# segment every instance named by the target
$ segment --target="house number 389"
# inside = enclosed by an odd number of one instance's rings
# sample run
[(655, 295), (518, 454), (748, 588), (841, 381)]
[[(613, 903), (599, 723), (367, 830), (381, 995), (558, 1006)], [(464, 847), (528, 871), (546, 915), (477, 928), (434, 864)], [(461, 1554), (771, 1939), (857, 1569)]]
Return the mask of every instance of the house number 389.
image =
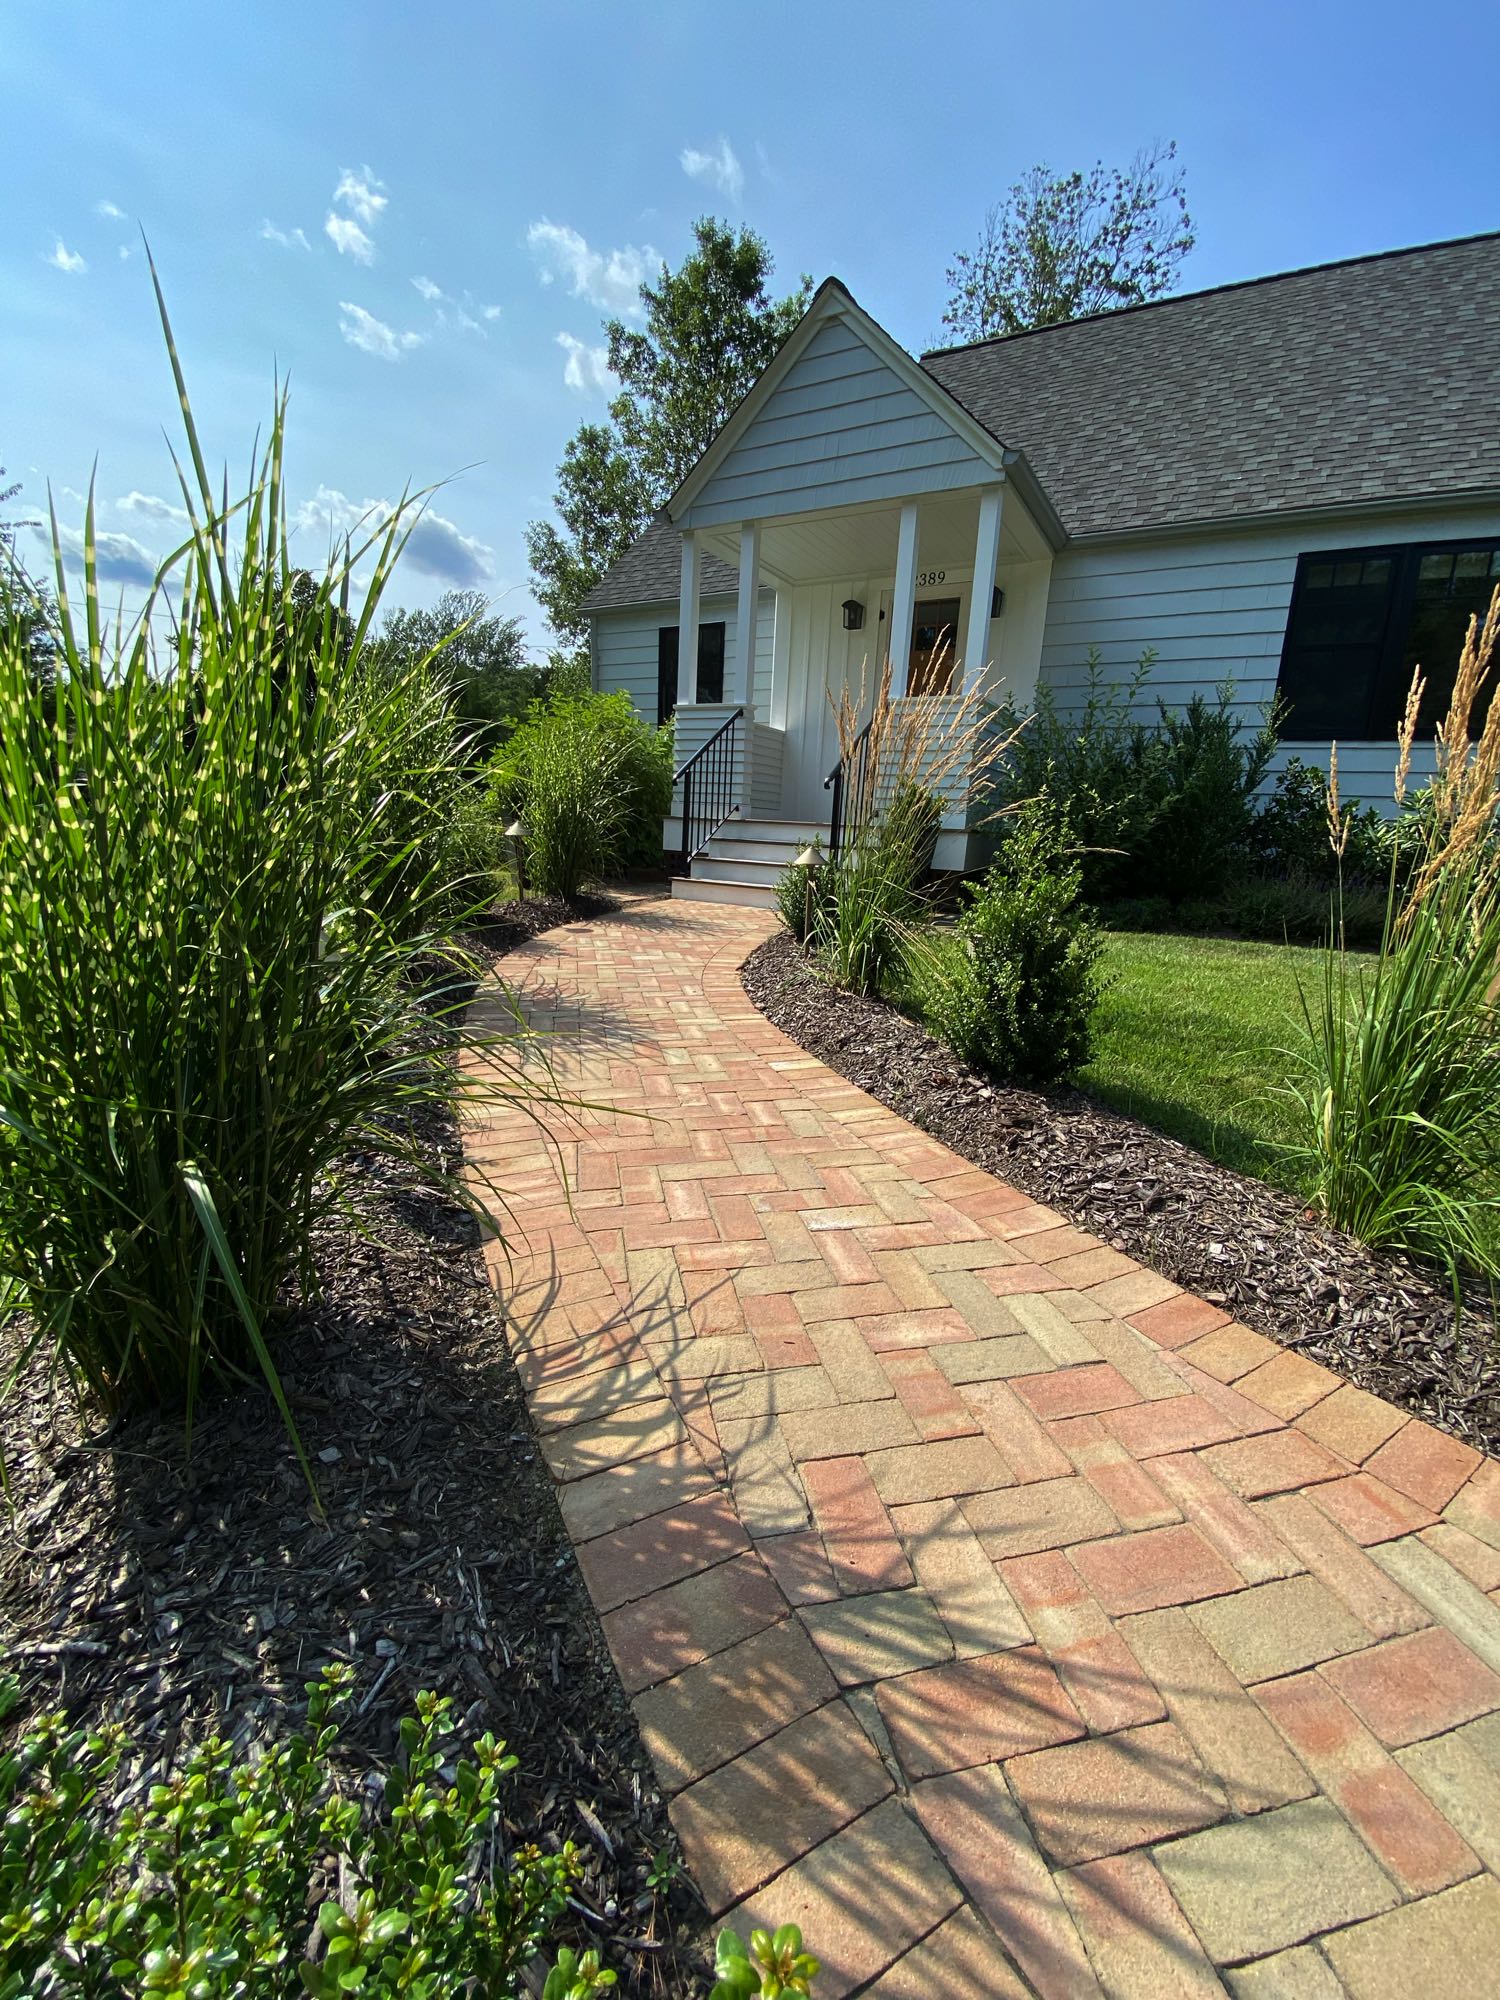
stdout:
[(918, 572), (916, 581), (919, 588), (944, 583), (946, 574), (944, 569), (933, 569)]

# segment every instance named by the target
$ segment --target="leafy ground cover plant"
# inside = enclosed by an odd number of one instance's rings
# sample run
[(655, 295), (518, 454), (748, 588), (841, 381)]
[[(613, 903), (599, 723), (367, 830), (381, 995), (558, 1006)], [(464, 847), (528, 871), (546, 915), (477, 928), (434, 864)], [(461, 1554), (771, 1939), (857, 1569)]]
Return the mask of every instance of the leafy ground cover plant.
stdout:
[(1097, 969), (1103, 938), (1079, 905), (1083, 871), (1046, 802), (1036, 803), (1021, 810), (998, 859), (980, 882), (969, 887), (967, 904), (951, 935), (923, 940), (909, 956), (913, 1003), (930, 1028), (966, 1060), (1001, 1078), (1044, 1083), (1078, 1069), (1091, 1054), (1091, 1018), (1100, 990)]
[[(121, 1814), (104, 1810), (103, 1784), (127, 1748), (119, 1731), (72, 1729), (60, 1713), (39, 1717), (0, 1756), (0, 2000), (170, 1996), (203, 2000), (306, 1995), (323, 2000), (350, 1993), (432, 2000), (467, 1990), (509, 2000), (524, 1993), (523, 1975), (554, 1932), (580, 1868), (571, 1843), (550, 1854), (512, 1838), (505, 1822), (505, 1779), (516, 1763), (488, 1734), (459, 1755), (449, 1701), (425, 1694), (403, 1724), (400, 1762), (358, 1784), (336, 1777), (331, 1756), (354, 1694), (352, 1670), (334, 1666), (310, 1687), (306, 1729), (249, 1760), (214, 1738)], [(713, 2000), (808, 1993), (817, 1968), (793, 1926), (772, 1935), (720, 1936)], [(545, 2000), (596, 2000), (616, 1983), (595, 1952), (563, 1949), (544, 1981)]]
[(662, 858), (662, 822), (672, 806), (672, 731), (651, 729), (637, 714), (627, 694), (563, 693), (551, 701), (534, 703), (492, 763), (492, 786), (496, 809), (507, 820), (518, 818), (522, 826), (528, 878), (542, 893), (574, 899), (586, 883), (623, 868), (659, 864)]
[[(1351, 955), (1337, 919), (1324, 959), (1321, 989), (1304, 996), (1304, 1037), (1295, 1051), (1303, 1134), (1297, 1149), (1314, 1185), (1316, 1203), (1331, 1222), (1373, 1244), (1400, 1249), (1444, 1266), (1458, 1291), (1466, 1273), (1500, 1278), (1500, 1028), (1495, 1005), (1500, 952), (1500, 853), (1494, 834), (1500, 803), (1500, 705), (1493, 680), (1500, 634), (1500, 589), (1483, 624), (1471, 619), (1448, 712), (1437, 729), (1437, 773), (1418, 823), (1417, 843), (1402, 869), (1392, 858), (1381, 947), (1371, 963)], [(1399, 738), (1396, 798), (1403, 805), (1424, 682), (1415, 676)], [(1338, 802), (1336, 757), (1327, 794), (1327, 821), (1333, 857), (1343, 863), (1351, 819)]]
[[(448, 943), (465, 894), (455, 887), (448, 806), (463, 773), (444, 698), (431, 673), (370, 672), (365, 643), (416, 512), (407, 506), (314, 578), (290, 564), (283, 496), (284, 393), (242, 499), (228, 509), (214, 496), (163, 304), (161, 318), (186, 429), (188, 532), (133, 625), (103, 623), (92, 498), (85, 522), (83, 604), (74, 607), (56, 524), (57, 675), (42, 684), (10, 628), (0, 629), (0, 1308), (23, 1306), (30, 1326), (16, 1372), (37, 1344), (52, 1352), (65, 1379), (111, 1413), (139, 1401), (191, 1409), (201, 1388), (262, 1370), (280, 1399), (266, 1331), (284, 1286), (311, 1283), (311, 1240), (318, 1218), (341, 1199), (340, 1170), (353, 1152), (407, 1157), (410, 1114), (452, 1097), (453, 1067), (436, 1060), (435, 1043), (458, 1034), (469, 985)], [(535, 1090), (496, 1050), (488, 1086)], [(418, 972), (448, 963), (452, 977), (419, 991)], [(358, 611), (350, 589), (356, 566), (369, 581)]]

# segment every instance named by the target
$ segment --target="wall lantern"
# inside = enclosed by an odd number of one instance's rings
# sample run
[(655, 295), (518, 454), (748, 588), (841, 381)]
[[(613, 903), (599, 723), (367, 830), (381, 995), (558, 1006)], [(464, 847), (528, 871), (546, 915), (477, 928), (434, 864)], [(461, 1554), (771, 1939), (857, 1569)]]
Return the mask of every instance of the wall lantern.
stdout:
[(857, 631), (862, 629), (864, 621), (864, 604), (858, 600), (851, 598), (842, 602), (842, 620), (844, 630)]
[(993, 587), (990, 619), (998, 618), (1002, 614), (1004, 602), (1004, 591), (998, 586)]

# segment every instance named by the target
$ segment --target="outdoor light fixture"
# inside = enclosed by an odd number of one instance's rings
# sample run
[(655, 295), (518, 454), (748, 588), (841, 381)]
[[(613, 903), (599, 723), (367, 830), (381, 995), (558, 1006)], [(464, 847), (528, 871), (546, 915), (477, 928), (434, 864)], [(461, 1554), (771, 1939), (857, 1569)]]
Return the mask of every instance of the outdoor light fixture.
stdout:
[(791, 866), (803, 872), (804, 886), (804, 918), (802, 938), (806, 939), (811, 928), (811, 912), (814, 877), (822, 861), (821, 853), (817, 845), (807, 845), (793, 859)]
[(851, 598), (842, 602), (843, 628), (850, 631), (857, 631), (863, 628), (864, 616), (864, 606), (861, 601)]
[(998, 586), (994, 586), (992, 593), (991, 611), (990, 613), (991, 619), (997, 618), (1002, 614), (1004, 602), (1004, 591)]
[(517, 819), (504, 827), (504, 836), (512, 842), (517, 886), (517, 896), (519, 901), (525, 901), (525, 877), (523, 840), (524, 830), (521, 821)]

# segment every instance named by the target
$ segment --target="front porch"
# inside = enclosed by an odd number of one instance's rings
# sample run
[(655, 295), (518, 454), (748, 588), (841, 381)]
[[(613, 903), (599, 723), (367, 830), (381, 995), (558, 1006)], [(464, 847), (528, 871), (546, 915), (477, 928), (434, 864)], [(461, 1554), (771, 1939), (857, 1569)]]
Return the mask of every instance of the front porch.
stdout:
[[(942, 493), (682, 531), (677, 637), (676, 766), (683, 776), (665, 832), (668, 856), (700, 857), (725, 821), (781, 824), (798, 847), (819, 836), (827, 847), (840, 753), (835, 711), (841, 703), (867, 718), (887, 660), (894, 702), (935, 703), (969, 693), (1025, 711), (1035, 693), (1052, 548), (1018, 494), (997, 483)], [(957, 774), (946, 794), (935, 864), (956, 870), (969, 864), (975, 843)], [(702, 575), (714, 557), (738, 570), (738, 591), (732, 602), (704, 597)], [(706, 856), (699, 879), (713, 880), (723, 872)]]

